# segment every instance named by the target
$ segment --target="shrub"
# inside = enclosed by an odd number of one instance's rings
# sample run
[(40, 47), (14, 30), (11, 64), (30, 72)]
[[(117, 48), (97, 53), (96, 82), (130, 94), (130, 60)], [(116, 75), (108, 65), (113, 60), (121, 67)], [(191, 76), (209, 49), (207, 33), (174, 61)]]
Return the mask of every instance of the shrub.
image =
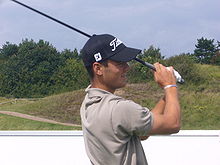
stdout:
[(199, 83), (199, 82), (204, 80), (204, 79), (201, 72), (200, 72), (193, 59), (189, 54), (181, 54), (181, 55), (170, 57), (170, 58), (165, 60), (164, 62), (166, 66), (173, 66), (181, 75), (186, 81), (186, 82)]
[(78, 60), (74, 59), (68, 59), (65, 65), (59, 67), (58, 71), (51, 77), (51, 81), (53, 85), (52, 87), (52, 91), (51, 92), (55, 93), (59, 93), (84, 88), (89, 84), (89, 79), (86, 71), (84, 67), (82, 62)]

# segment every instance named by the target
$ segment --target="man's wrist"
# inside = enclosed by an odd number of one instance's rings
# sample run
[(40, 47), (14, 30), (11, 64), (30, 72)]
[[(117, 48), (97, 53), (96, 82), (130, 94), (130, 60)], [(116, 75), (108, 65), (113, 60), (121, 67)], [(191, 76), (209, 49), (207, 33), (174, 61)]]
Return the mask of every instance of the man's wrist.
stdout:
[(177, 85), (175, 84), (169, 84), (171, 85), (167, 85), (163, 87), (163, 89), (172, 88), (173, 87), (177, 88)]

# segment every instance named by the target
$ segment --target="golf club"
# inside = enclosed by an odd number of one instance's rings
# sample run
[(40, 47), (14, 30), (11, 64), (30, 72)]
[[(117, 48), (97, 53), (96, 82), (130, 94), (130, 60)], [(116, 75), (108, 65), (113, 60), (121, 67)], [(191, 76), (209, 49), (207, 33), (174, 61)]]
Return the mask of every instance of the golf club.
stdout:
[[(73, 30), (89, 38), (92, 36), (80, 30), (69, 25), (46, 14), (29, 6), (16, 0), (10, 0), (20, 5), (33, 11), (50, 19), (60, 24), (61, 24), (66, 27), (71, 29), (72, 30)], [(155, 67), (151, 64), (144, 61), (138, 58), (133, 59), (135, 60), (151, 69), (155, 71), (156, 71)], [(184, 83), (184, 79), (182, 79), (182, 78), (178, 72), (174, 70), (174, 74), (176, 78), (177, 82), (182, 83)]]

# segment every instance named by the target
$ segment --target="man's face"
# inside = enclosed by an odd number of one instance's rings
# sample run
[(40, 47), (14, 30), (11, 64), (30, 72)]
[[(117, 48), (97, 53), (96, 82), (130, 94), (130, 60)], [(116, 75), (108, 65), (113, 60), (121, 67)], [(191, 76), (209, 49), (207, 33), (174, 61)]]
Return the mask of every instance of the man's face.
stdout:
[(126, 73), (127, 73), (129, 69), (129, 65), (125, 62), (118, 62), (110, 60), (108, 60), (108, 65), (103, 67), (103, 71), (102, 80), (104, 85), (105, 83), (105, 86), (112, 90), (116, 90), (118, 88), (124, 87), (126, 85), (127, 81)]

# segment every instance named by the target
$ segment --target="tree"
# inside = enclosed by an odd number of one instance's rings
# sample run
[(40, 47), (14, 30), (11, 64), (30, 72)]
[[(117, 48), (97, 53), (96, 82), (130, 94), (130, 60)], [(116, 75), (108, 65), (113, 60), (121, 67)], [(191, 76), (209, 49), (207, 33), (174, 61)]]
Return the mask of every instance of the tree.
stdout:
[(83, 64), (82, 61), (80, 61), (76, 59), (67, 59), (65, 65), (60, 66), (56, 73), (55, 72), (51, 78), (52, 83), (53, 81), (53, 93), (57, 93), (64, 92), (72, 90), (76, 90), (81, 88), (85, 88), (89, 83), (89, 79), (87, 73)]
[(68, 49), (64, 49), (61, 53), (62, 58), (64, 58), (64, 60), (73, 59), (71, 58), (78, 60), (80, 59), (79, 53), (78, 52), (76, 48), (75, 47), (74, 51), (72, 51)]
[(212, 64), (216, 61), (214, 60), (216, 55), (216, 54), (219, 49), (218, 50), (218, 45), (215, 45), (214, 43), (214, 39), (209, 39), (211, 40), (202, 37), (202, 38), (197, 40), (198, 43), (195, 45), (196, 49), (194, 50), (194, 54), (196, 58), (199, 63), (208, 64)]
[(217, 42), (217, 47), (216, 45), (217, 50), (214, 56), (212, 57), (211, 62), (211, 63), (216, 65), (220, 65), (220, 43), (218, 40)]
[(10, 57), (17, 54), (18, 50), (18, 46), (16, 44), (12, 44), (8, 42), (5, 42), (7, 43), (3, 45), (2, 49), (0, 49), (0, 58), (3, 59)]
[(140, 58), (144, 60), (149, 62), (150, 63), (154, 63), (164, 59), (165, 57), (161, 55), (160, 49), (159, 48), (155, 48), (152, 44), (148, 49), (144, 49), (142, 54), (138, 56)]
[(17, 54), (16, 56), (12, 56), (10, 59), (1, 66), (1, 85), (0, 92), (2, 96), (7, 95), (17, 97), (36, 97), (43, 96), (47, 95), (50, 91), (50, 79), (53, 74), (57, 70), (59, 66), (64, 64), (64, 61), (62, 60), (60, 55), (54, 47), (47, 42), (40, 40), (37, 44), (33, 40), (29, 40), (25, 39), (19, 44)]
[(73, 51), (66, 49), (60, 53), (48, 42), (41, 40), (39, 42), (35, 42), (32, 40), (24, 39), (18, 46), (6, 43), (1, 50), (1, 54), (7, 55), (7, 60), (0, 60), (1, 64), (0, 71), (0, 96), (17, 97), (41, 97), (56, 93), (64, 92), (68, 91), (82, 88), (87, 86), (89, 82), (88, 76), (78, 53), (77, 48)]

